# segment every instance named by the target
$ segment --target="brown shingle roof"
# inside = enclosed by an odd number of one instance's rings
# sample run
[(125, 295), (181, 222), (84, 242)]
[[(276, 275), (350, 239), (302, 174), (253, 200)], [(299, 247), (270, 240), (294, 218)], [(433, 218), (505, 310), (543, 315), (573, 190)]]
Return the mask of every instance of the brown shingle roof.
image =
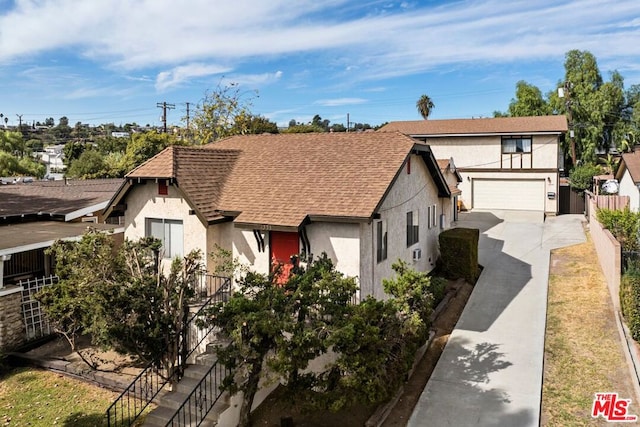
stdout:
[(640, 151), (636, 151), (628, 153), (622, 153), (622, 162), (617, 174), (616, 173), (616, 178), (620, 181), (624, 173), (625, 168), (628, 170), (633, 181), (636, 184), (640, 183)]
[(36, 181), (29, 183), (10, 185), (0, 185), (0, 219), (25, 215), (56, 216), (66, 215), (85, 208), (108, 202), (122, 183), (122, 179), (97, 179), (91, 180), (45, 181)]
[(242, 211), (236, 222), (298, 226), (307, 215), (368, 218), (372, 215), (415, 143), (412, 139), (397, 133), (389, 134), (361, 133), (306, 134), (256, 135), (232, 137), (209, 145), (210, 148), (242, 150), (242, 154), (229, 181), (221, 203), (222, 209)]
[(551, 132), (556, 133), (566, 132), (568, 128), (566, 117), (559, 115), (553, 116), (512, 117), (494, 118), (465, 119), (435, 120), (399, 121), (389, 123), (380, 129), (379, 132), (397, 131), (414, 136), (435, 136), (481, 134), (526, 134)]
[[(357, 218), (366, 219), (372, 216), (412, 149), (417, 146), (428, 152), (427, 146), (399, 133), (331, 133), (234, 136), (202, 147), (172, 147), (130, 173), (129, 178), (174, 178), (187, 197), (198, 209), (205, 220), (210, 221), (219, 217), (221, 212), (242, 212), (236, 219), (236, 223), (298, 227), (307, 216)], [(166, 170), (173, 170), (170, 177)]]
[(219, 150), (202, 147), (171, 146), (166, 149), (128, 174), (127, 178), (160, 178), (175, 179), (178, 185), (203, 217), (209, 220), (219, 216), (217, 210), (225, 182), (230, 174), (240, 153), (236, 150)]

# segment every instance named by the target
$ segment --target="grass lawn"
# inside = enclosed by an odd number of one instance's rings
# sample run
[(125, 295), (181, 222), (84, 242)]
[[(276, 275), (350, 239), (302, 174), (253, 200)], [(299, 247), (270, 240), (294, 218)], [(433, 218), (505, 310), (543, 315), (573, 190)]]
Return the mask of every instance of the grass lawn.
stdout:
[(105, 410), (120, 395), (99, 387), (52, 372), (30, 368), (17, 368), (0, 376), (0, 426), (51, 426), (58, 425), (62, 426), (87, 427), (106, 426)]
[(586, 243), (552, 251), (550, 268), (544, 375), (543, 383), (541, 424), (545, 426), (580, 426), (611, 425), (601, 418), (596, 420), (590, 416), (595, 392), (618, 392), (621, 398), (633, 399), (628, 413), (640, 415), (640, 409), (634, 393), (620, 338), (616, 326), (613, 308), (606, 283), (600, 268), (592, 241), (589, 236)]

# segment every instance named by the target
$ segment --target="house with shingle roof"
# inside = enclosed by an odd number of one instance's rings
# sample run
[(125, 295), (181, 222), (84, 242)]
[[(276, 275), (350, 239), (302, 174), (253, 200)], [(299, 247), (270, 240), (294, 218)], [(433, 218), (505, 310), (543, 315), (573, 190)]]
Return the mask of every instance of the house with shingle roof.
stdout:
[(560, 143), (568, 129), (566, 116), (539, 116), (535, 117), (521, 117), (404, 121), (390, 122), (377, 132), (401, 132), (429, 145), (437, 158), (453, 158), (458, 171), (463, 179), (459, 186), (462, 192), (460, 199), (466, 209), (499, 209), (532, 210), (554, 215), (558, 213), (559, 169), (564, 165)]
[[(441, 229), (449, 227), (455, 208), (452, 192), (429, 146), (398, 132), (371, 133), (332, 133), (235, 136), (200, 147), (172, 146), (130, 172), (105, 211), (106, 215), (123, 214), (125, 219), (125, 235), (129, 240), (151, 235), (163, 239), (165, 259), (197, 249), (208, 255), (218, 246), (232, 251), (233, 256), (259, 273), (268, 273), (274, 262), (290, 263), (292, 255), (300, 254), (303, 259), (326, 252), (341, 273), (359, 278), (362, 294), (383, 297), (381, 280), (392, 276), (391, 264), (402, 258), (421, 271), (431, 271), (438, 255), (437, 238)], [(214, 261), (208, 260), (208, 269), (212, 270)]]
[(48, 275), (51, 271), (51, 259), (43, 252), (57, 239), (79, 239), (86, 230), (88, 225), (107, 231), (122, 233), (123, 229), (119, 226), (117, 217), (109, 219), (110, 224), (104, 224), (108, 220), (102, 216), (102, 212), (123, 181), (122, 179), (98, 179), (94, 180), (71, 180), (22, 182), (14, 184), (0, 185), (0, 289), (5, 284), (16, 283), (21, 280)]
[(636, 212), (640, 209), (640, 150), (627, 153), (623, 153), (620, 162), (615, 178), (619, 181), (619, 188), (618, 195), (623, 196), (629, 196), (629, 209)]

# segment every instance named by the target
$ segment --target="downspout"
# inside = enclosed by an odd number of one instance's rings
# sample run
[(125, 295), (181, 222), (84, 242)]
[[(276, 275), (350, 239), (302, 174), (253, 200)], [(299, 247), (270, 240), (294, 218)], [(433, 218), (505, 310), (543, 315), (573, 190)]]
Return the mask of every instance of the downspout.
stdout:
[[(375, 246), (374, 242), (375, 236), (374, 231), (375, 225), (375, 221), (371, 220), (371, 232), (372, 230), (371, 239), (371, 292), (370, 296), (375, 296), (374, 292), (375, 286)], [(362, 301), (362, 297), (361, 295), (361, 299)]]

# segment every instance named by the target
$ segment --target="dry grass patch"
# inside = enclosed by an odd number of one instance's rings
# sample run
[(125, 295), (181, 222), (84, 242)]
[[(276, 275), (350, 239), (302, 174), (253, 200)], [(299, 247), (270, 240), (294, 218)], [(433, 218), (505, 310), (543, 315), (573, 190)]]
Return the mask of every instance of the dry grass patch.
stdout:
[(586, 243), (552, 251), (550, 268), (542, 407), (542, 424), (548, 426), (579, 426), (608, 425), (604, 420), (594, 420), (590, 415), (595, 392), (618, 392), (622, 397), (634, 400), (630, 408), (630, 414), (638, 414), (638, 408), (618, 333), (613, 310), (607, 286), (599, 265), (593, 244), (589, 237)]

